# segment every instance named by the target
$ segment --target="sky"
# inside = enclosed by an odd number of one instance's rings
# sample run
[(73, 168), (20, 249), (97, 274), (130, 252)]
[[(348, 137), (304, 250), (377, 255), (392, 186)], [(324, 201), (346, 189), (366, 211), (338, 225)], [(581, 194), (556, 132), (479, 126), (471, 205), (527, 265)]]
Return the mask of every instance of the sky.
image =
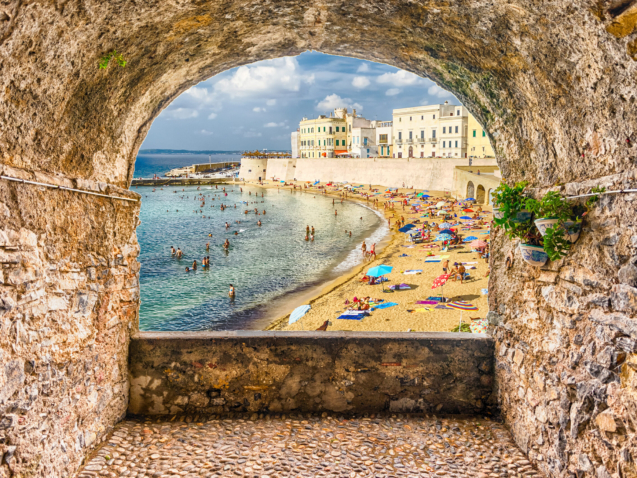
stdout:
[(460, 104), (454, 96), (431, 81), (392, 66), (351, 58), (334, 56), (315, 52), (305, 52), (298, 56), (267, 60), (231, 69), (198, 84), (177, 97), (154, 121), (141, 149), (236, 150), (250, 150), (266, 148), (270, 150), (291, 150), (290, 133), (296, 130), (303, 117), (314, 118), (321, 114), (329, 114), (336, 107), (356, 108), (357, 114), (371, 120), (392, 120), (392, 109), (448, 102)]

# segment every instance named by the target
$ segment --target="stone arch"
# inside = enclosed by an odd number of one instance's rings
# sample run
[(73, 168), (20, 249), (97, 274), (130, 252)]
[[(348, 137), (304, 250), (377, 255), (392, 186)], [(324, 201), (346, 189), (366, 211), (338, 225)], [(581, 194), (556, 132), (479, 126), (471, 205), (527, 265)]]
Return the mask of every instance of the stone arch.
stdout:
[(466, 193), (465, 197), (468, 198), (475, 198), (475, 187), (472, 181), (468, 181), (466, 188)]
[(476, 196), (475, 196), (477, 204), (484, 204), (485, 202), (486, 194), (485, 189), (483, 185), (479, 184), (476, 189)]
[[(452, 7), (421, 2), (370, 0), (266, 3), (254, 0), (155, 2), (110, 2), (87, 0), (80, 2), (13, 2), (0, 4), (0, 116), (2, 120), (0, 155), (2, 174), (128, 197), (136, 154), (154, 118), (179, 94), (201, 81), (230, 68), (264, 59), (294, 55), (310, 50), (383, 62), (431, 79), (454, 94), (475, 116), (491, 139), (505, 182), (527, 179), (538, 189), (569, 183), (568, 191), (588, 192), (586, 180), (624, 187), (618, 177), (633, 177), (637, 123), (634, 17), (606, 1), (554, 0), (552, 9), (523, 0), (459, 1)], [(574, 280), (595, 270), (595, 281), (580, 282), (577, 301), (561, 282), (548, 284), (550, 274), (532, 274), (518, 255), (507, 273), (506, 254), (515, 255), (511, 241), (493, 231), (489, 301), (498, 355), (483, 365), (497, 369), (497, 396), (484, 399), (502, 404), (502, 414), (520, 444), (540, 443), (531, 458), (549, 476), (575, 472), (567, 459), (599, 446), (590, 433), (599, 422), (616, 425), (612, 407), (595, 423), (578, 416), (569, 433), (543, 424), (562, 413), (560, 396), (578, 411), (584, 402), (571, 403), (569, 385), (591, 373), (583, 364), (591, 361), (572, 362), (567, 370), (555, 366), (578, 353), (577, 336), (597, 342), (599, 351), (610, 347), (614, 358), (634, 337), (626, 324), (635, 313), (631, 299), (634, 284), (617, 284), (616, 271), (631, 267), (633, 227), (624, 227), (612, 237), (615, 250), (599, 259), (599, 242), (584, 231), (572, 253), (556, 266)], [(40, 314), (23, 327), (26, 337), (52, 315), (56, 324), (76, 323), (78, 306), (84, 321), (81, 341), (70, 334), (51, 359), (61, 366), (74, 357), (65, 374), (75, 380), (79, 370), (95, 370), (96, 358), (115, 357), (118, 367), (107, 374), (98, 394), (99, 413), (78, 410), (80, 443), (88, 446), (126, 412), (126, 347), (136, 323), (136, 227), (138, 205), (93, 196), (67, 197), (70, 193), (0, 180), (0, 228), (9, 230), (8, 239), (30, 253), (50, 282), (24, 274), (33, 300), (26, 304), (11, 299), (25, 292), (7, 282), (0, 284), (5, 321)], [(40, 456), (47, 476), (73, 475), (73, 467), (83, 459), (70, 438), (55, 432), (43, 442), (45, 453), (26, 444), (16, 455)], [(618, 206), (587, 216), (587, 221), (632, 224), (621, 196), (603, 200)], [(603, 457), (584, 457), (601, 477), (623, 466), (618, 445), (610, 445)], [(35, 356), (12, 338), (14, 348), (2, 344), (6, 363), (28, 364)], [(577, 304), (597, 304), (599, 289), (609, 298), (613, 314), (596, 307), (584, 312), (595, 320), (595, 336)], [(127, 66), (98, 69), (100, 58), (115, 49), (126, 57)], [(69, 387), (51, 383), (46, 400), (62, 403)], [(618, 388), (607, 388), (614, 402), (635, 406), (635, 399)], [(594, 363), (596, 377), (614, 378), (617, 369)], [(48, 412), (41, 392), (30, 406), (33, 414)], [(19, 375), (25, 386), (38, 386), (29, 373)], [(26, 431), (24, 443), (40, 443), (40, 437)], [(68, 454), (54, 452), (63, 437)], [(36, 357), (35, 370), (51, 367)], [(545, 321), (555, 311), (561, 321)], [(529, 393), (517, 394), (522, 382)], [(616, 336), (616, 330), (626, 331), (627, 338)], [(118, 269), (117, 281), (108, 274)], [(497, 281), (507, 276), (506, 287)]]
[(487, 204), (491, 205), (492, 203), (493, 205), (493, 189), (489, 189), (487, 193)]

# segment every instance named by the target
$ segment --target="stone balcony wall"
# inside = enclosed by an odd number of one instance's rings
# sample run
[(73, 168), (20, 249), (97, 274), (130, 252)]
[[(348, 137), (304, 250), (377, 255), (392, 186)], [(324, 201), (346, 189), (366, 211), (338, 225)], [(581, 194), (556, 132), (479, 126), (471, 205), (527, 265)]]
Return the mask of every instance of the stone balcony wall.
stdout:
[(397, 412), (478, 413), (493, 412), (493, 341), (488, 337), (462, 333), (245, 332), (138, 333), (132, 340), (129, 359), (131, 391), (129, 413), (142, 415), (251, 413), (326, 412), (356, 413), (389, 411)]
[[(128, 402), (127, 351), (130, 331), (137, 328), (139, 296), (136, 227), (138, 222), (139, 202), (130, 202), (0, 180), (0, 477), (19, 476), (70, 477), (88, 451), (124, 416)], [(88, 180), (74, 181), (63, 177), (30, 172), (0, 165), (0, 175), (137, 199), (136, 193)]]

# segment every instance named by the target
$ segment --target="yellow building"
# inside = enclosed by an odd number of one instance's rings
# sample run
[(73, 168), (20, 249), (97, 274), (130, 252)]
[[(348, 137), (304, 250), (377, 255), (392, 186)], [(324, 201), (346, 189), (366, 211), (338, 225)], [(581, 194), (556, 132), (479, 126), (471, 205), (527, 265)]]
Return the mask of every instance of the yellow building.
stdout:
[(468, 114), (467, 144), (467, 153), (469, 157), (483, 158), (487, 157), (494, 158), (495, 154), (488, 137), (485, 131), (472, 114)]
[(346, 121), (347, 109), (336, 109), (334, 114), (329, 116), (321, 115), (315, 119), (311, 119), (303, 118), (299, 125), (300, 145), (300, 157), (305, 158), (319, 158), (321, 157), (332, 158), (339, 154), (347, 153), (347, 123)]

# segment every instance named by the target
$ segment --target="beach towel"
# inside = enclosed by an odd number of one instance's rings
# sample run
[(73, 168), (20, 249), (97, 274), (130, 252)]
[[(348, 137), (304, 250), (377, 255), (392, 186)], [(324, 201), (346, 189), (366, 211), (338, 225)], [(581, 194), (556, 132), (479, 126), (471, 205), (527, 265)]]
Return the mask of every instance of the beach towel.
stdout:
[(388, 287), (392, 290), (408, 290), (412, 288), (408, 285), (404, 283), (399, 284), (401, 285), (395, 285), (395, 284)]
[(362, 314), (356, 315), (348, 314), (344, 314), (338, 317), (337, 318), (337, 319), (350, 320), (362, 320), (367, 315), (360, 313)]
[(442, 261), (439, 259), (426, 259), (425, 262), (428, 263), (439, 263)]
[(434, 301), (438, 303), (439, 303), (443, 301), (443, 298), (441, 297), (429, 297), (426, 299), (430, 301)]
[(477, 264), (478, 262), (476, 261), (474, 262), (462, 262), (461, 264), (465, 265), (472, 264)]
[(434, 309), (430, 308), (418, 308), (414, 310), (416, 311), (414, 312), (428, 312)]
[(471, 322), (470, 327), (471, 332), (474, 333), (486, 333), (486, 330), (488, 325), (488, 321), (485, 319), (478, 319), (480, 320), (475, 320)]
[(441, 304), (440, 304), (436, 306), (435, 305), (435, 309), (451, 309), (445, 305)]
[(447, 304), (448, 307), (461, 310), (478, 310), (478, 307), (468, 302), (464, 301), (455, 301)]
[(437, 303), (438, 305), (439, 301), (429, 300), (419, 300), (421, 301), (416, 301), (416, 304), (436, 305)]
[(392, 302), (386, 302), (372, 308), (371, 310), (373, 311), (377, 309), (383, 309), (391, 307), (398, 305), (398, 303)]
[(422, 273), (422, 270), (407, 270), (403, 273), (406, 275), (409, 275)]

